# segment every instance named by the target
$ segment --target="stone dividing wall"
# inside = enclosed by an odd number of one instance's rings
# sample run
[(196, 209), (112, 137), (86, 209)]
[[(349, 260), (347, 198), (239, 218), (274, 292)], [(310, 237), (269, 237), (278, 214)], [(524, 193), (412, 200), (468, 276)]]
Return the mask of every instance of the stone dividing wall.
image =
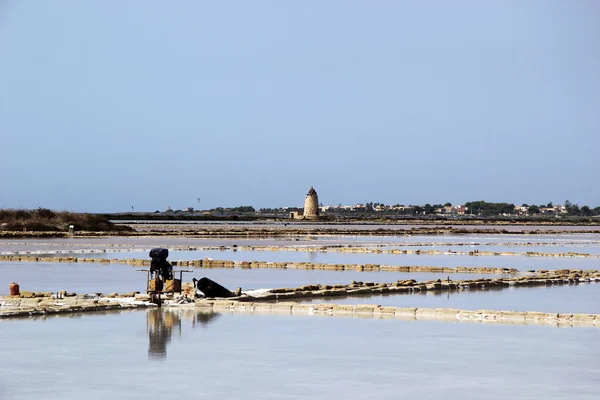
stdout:
[[(437, 279), (419, 282), (413, 279), (407, 279), (389, 283), (353, 281), (349, 284), (311, 284), (293, 288), (279, 288), (267, 290), (258, 295), (243, 295), (232, 299), (240, 302), (279, 301), (302, 299), (337, 297), (369, 296), (387, 294), (400, 294), (419, 293), (429, 291), (438, 292), (460, 290), (494, 290), (503, 289), (511, 286), (520, 287), (563, 285), (570, 285), (582, 283), (600, 282), (600, 271), (588, 271), (563, 270), (541, 274), (516, 277), (492, 278), (481, 278), (466, 280)], [(35, 292), (21, 291), (20, 296), (16, 297), (6, 296), (9, 301), (38, 303), (49, 301), (54, 296), (65, 302), (80, 301), (87, 299), (90, 295), (79, 295), (65, 291), (58, 292), (56, 295), (50, 292)], [(92, 296), (105, 300), (112, 299), (132, 298), (142, 301), (150, 301), (150, 296), (137, 292), (131, 292), (123, 294), (112, 293), (107, 295), (95, 292)], [(182, 282), (183, 297), (194, 298), (196, 291), (193, 282)]]
[[(385, 265), (375, 264), (336, 264), (301, 262), (269, 262), (247, 261), (217, 260), (203, 259), (201, 260), (177, 261), (171, 261), (172, 266), (202, 268), (206, 269), (215, 268), (241, 268), (245, 269), (262, 268), (289, 269), (328, 270), (343, 271), (348, 270), (376, 272), (380, 271), (391, 272), (404, 272), (451, 273), (504, 274), (518, 274), (519, 270), (512, 268), (482, 267), (461, 267), (419, 266)], [(40, 257), (23, 255), (17, 256), (10, 256), (4, 255), (0, 257), (0, 261), (23, 262), (89, 263), (118, 264), (140, 267), (150, 266), (150, 259), (117, 259), (70, 257)], [(592, 272), (596, 270), (563, 269), (557, 271), (568, 271), (576, 273)], [(546, 273), (556, 271), (550, 270), (529, 271), (529, 272)]]
[(120, 301), (116, 300), (100, 299), (85, 299), (78, 297), (60, 299), (56, 299), (48, 296), (24, 298), (6, 296), (0, 298), (0, 319), (11, 317), (25, 317), (82, 312), (93, 312), (123, 310), (151, 307), (156, 305), (147, 303), (140, 301), (135, 302), (129, 301), (124, 298)]
[[(445, 255), (478, 256), (514, 256), (537, 257), (585, 258), (600, 258), (600, 254), (596, 254), (572, 252), (561, 252), (557, 253), (545, 252), (499, 252), (472, 250), (470, 251), (454, 251), (450, 250), (446, 251), (434, 249), (425, 250), (421, 249), (408, 250), (396, 249), (386, 249), (357, 246), (283, 246), (279, 247), (275, 246), (234, 246), (171, 246), (170, 250), (189, 251), (225, 251), (229, 250), (234, 251), (265, 251), (320, 252), (324, 253), (328, 252), (341, 253), (366, 254), (424, 255)], [(35, 257), (37, 252), (15, 252), (11, 254), (0, 255), (0, 260), (10, 257)], [(108, 248), (110, 249), (93, 250), (89, 253), (103, 253), (122, 252), (127, 250)], [(58, 255), (65, 254), (73, 258), (73, 251), (64, 251), (54, 251), (44, 252), (45, 254), (52, 253)]]
[[(200, 246), (180, 245), (169, 246), (169, 249), (194, 251), (199, 250), (224, 250), (277, 251), (331, 251), (348, 252), (354, 249), (367, 252), (372, 251), (378, 252), (381, 247), (449, 247), (488, 247), (492, 246), (509, 247), (558, 247), (582, 245), (599, 245), (600, 241), (578, 241), (558, 242), (554, 241), (542, 242), (471, 242), (459, 242), (455, 241), (437, 242), (433, 241), (421, 242), (404, 242), (406, 241), (379, 243), (370, 243), (367, 248), (363, 245), (343, 244), (313, 245), (294, 245), (270, 246), (248, 245), (204, 245)], [(51, 247), (76, 247), (81, 248), (85, 246), (92, 248), (97, 247), (98, 243), (78, 243), (50, 242), (41, 242), (36, 245)], [(130, 251), (131, 244), (115, 243), (105, 243), (106, 248), (91, 250), (93, 252), (117, 252)], [(45, 254), (72, 252), (68, 250), (44, 251)], [(18, 254), (22, 253), (34, 255), (35, 251), (30, 252), (15, 251), (17, 252), (7, 252), (3, 254)], [(591, 255), (588, 253), (581, 253), (569, 252), (562, 254), (575, 255)], [(28, 242), (19, 242), (11, 241), (10, 244), (17, 245), (27, 245)], [(148, 252), (150, 248), (145, 249), (136, 247), (138, 251)], [(525, 253), (509, 253), (513, 255), (523, 254)], [(383, 252), (390, 252), (384, 248)]]
[(454, 268), (435, 266), (398, 266), (374, 264), (335, 264), (321, 263), (299, 262), (269, 262), (247, 261), (213, 260), (206, 260), (180, 261), (174, 261), (173, 265), (184, 267), (191, 267), (208, 269), (213, 268), (238, 268), (247, 269), (262, 268), (285, 269), (325, 270), (340, 271), (345, 271), (349, 270), (358, 271), (368, 271), (375, 272), (379, 271), (394, 272), (420, 272), (443, 273), (472, 273), (495, 274), (516, 274), (519, 270), (506, 268), (470, 267), (458, 267)]
[[(594, 258), (600, 258), (600, 255), (596, 254), (572, 252), (560, 252), (556, 253), (548, 252), (504, 252), (482, 251), (477, 250), (461, 251), (426, 249), (405, 250), (401, 249), (385, 249), (357, 246), (321, 246), (317, 247), (311, 246), (289, 246), (285, 247), (265, 246), (219, 246), (219, 248), (203, 249), (206, 250), (228, 250), (259, 251), (285, 251), (308, 252), (326, 252), (349, 253), (365, 253), (384, 254), (407, 255), (457, 255), (480, 256), (515, 256), (538, 257), (571, 257)], [(416, 246), (407, 245), (407, 247), (427, 247), (426, 245)], [(457, 244), (447, 244), (447, 246), (454, 246)]]
[[(560, 326), (577, 326), (600, 327), (600, 315), (593, 314), (544, 313), (531, 311), (523, 312), (496, 310), (465, 310), (442, 308), (433, 309), (429, 308), (385, 307), (374, 304), (344, 305), (330, 304), (302, 304), (291, 302), (241, 302), (233, 300), (219, 300), (197, 299), (195, 305), (196, 311), (225, 312), (247, 314), (266, 314), (318, 316), (345, 316), (365, 318), (412, 320), (435, 320), (449, 322), (505, 323), (512, 324), (542, 324)], [(85, 312), (107, 312), (152, 307), (156, 306), (148, 303), (121, 303), (104, 300), (62, 299), (24, 299), (4, 297), (0, 299), (0, 319), (5, 318), (45, 316), (60, 314), (69, 314)], [(7, 302), (10, 308), (6, 308)]]
[[(481, 267), (458, 267), (454, 268), (434, 266), (399, 266), (372, 264), (335, 264), (300, 262), (268, 262), (246, 261), (216, 260), (202, 259), (204, 260), (176, 261), (171, 261), (172, 266), (202, 268), (206, 269), (215, 268), (241, 268), (245, 269), (262, 268), (289, 269), (328, 270), (344, 271), (344, 270), (367, 271), (410, 272), (456, 273), (499, 274), (515, 274), (519, 272), (517, 269), (511, 268)], [(0, 261), (25, 262), (84, 263), (121, 264), (137, 267), (150, 266), (150, 259), (117, 259), (70, 257), (4, 256), (0, 256)]]
[[(396, 281), (392, 283), (358, 282), (354, 281), (347, 285), (305, 285), (300, 287), (272, 289), (262, 294), (254, 296), (243, 295), (235, 298), (228, 299), (226, 304), (251, 304), (277, 302), (303, 299), (383, 295), (384, 294), (405, 294), (430, 291), (438, 292), (456, 290), (486, 290), (501, 289), (513, 286), (542, 286), (572, 284), (583, 282), (600, 282), (600, 271), (576, 271), (564, 270), (555, 272), (530, 276), (491, 279), (485, 278), (455, 281), (449, 280), (433, 280), (418, 282), (413, 279)], [(149, 306), (150, 295), (134, 292), (123, 294), (112, 293), (105, 296), (97, 292), (92, 300), (86, 295), (78, 295), (61, 291), (55, 295), (50, 292), (30, 292), (24, 291), (18, 296), (10, 296), (0, 297), (0, 317), (40, 315), (80, 311), (97, 311)], [(168, 296), (179, 304), (185, 304), (195, 297), (195, 288), (192, 282), (185, 282), (182, 286), (184, 293), (176, 297)], [(225, 300), (198, 299), (197, 304), (214, 304), (212, 302)]]
[[(371, 316), (379, 318), (429, 319), (510, 323), (600, 326), (600, 316), (593, 314), (568, 314), (487, 310), (425, 309), (398, 307), (385, 307), (371, 304), (347, 305), (323, 304), (303, 304), (285, 301), (292, 300), (318, 298), (329, 298), (337, 296), (362, 296), (430, 291), (500, 289), (511, 286), (530, 286), (572, 284), (600, 281), (600, 271), (581, 273), (565, 270), (559, 272), (520, 277), (453, 281), (436, 280), (417, 282), (411, 279), (392, 283), (356, 282), (346, 285), (307, 285), (296, 288), (286, 288), (274, 289), (257, 296), (244, 295), (239, 297), (225, 300), (219, 299), (196, 299), (195, 306), (200, 309), (211, 308), (218, 310), (261, 312), (283, 312), (299, 314)], [(53, 298), (51, 293), (22, 292), (20, 297), (0, 297), (0, 317), (18, 317), (92, 311), (103, 311), (154, 306), (148, 303), (150, 297), (146, 294), (130, 293), (120, 295), (113, 293), (106, 298), (86, 299), (84, 295), (67, 294), (63, 291), (60, 298)], [(187, 282), (183, 285), (187, 294), (174, 299), (179, 304), (186, 304), (195, 291), (192, 283)]]
[(452, 322), (506, 323), (511, 324), (543, 324), (561, 326), (579, 326), (600, 327), (600, 314), (575, 314), (507, 311), (499, 310), (465, 310), (441, 308), (434, 309), (428, 308), (385, 307), (373, 304), (348, 305), (326, 304), (302, 304), (291, 302), (265, 303), (244, 303), (228, 300), (196, 300), (196, 308), (200, 310), (209, 310), (213, 312), (222, 312), (260, 314), (298, 315), (345, 316), (355, 317), (399, 319), (404, 320), (434, 320)]
[(354, 281), (347, 285), (322, 285), (316, 284), (303, 286), (295, 288), (284, 288), (272, 289), (266, 293), (258, 296), (242, 296), (234, 299), (240, 302), (278, 301), (320, 298), (364, 296), (421, 293), (429, 291), (437, 292), (463, 290), (499, 290), (513, 286), (518, 287), (550, 286), (554, 285), (577, 284), (584, 282), (600, 282), (600, 271), (578, 273), (580, 272), (566, 271), (518, 277), (488, 279), (484, 278), (454, 281), (441, 279), (418, 282), (413, 279), (396, 281), (392, 283), (358, 282)]

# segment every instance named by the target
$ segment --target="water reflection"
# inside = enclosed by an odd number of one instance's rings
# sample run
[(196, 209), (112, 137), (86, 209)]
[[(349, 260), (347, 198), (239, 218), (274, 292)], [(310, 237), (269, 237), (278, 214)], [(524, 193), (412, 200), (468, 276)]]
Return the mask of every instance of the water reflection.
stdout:
[(196, 314), (195, 323), (199, 323), (202, 327), (206, 327), (220, 317), (220, 314), (210, 311), (196, 311)]
[(167, 346), (171, 341), (174, 334), (181, 337), (182, 327), (182, 318), (188, 317), (191, 321), (192, 329), (198, 324), (203, 327), (208, 326), (221, 315), (210, 311), (182, 310), (160, 308), (149, 310), (146, 317), (147, 331), (149, 340), (148, 349), (148, 355), (149, 359), (158, 360), (165, 360), (167, 357)]

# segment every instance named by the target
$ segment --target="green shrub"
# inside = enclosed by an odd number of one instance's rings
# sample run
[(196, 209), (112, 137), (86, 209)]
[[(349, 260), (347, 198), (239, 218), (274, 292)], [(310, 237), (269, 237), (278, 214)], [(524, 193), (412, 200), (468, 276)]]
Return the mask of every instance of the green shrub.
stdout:
[(24, 210), (0, 209), (0, 222), (2, 226), (0, 230), (11, 231), (56, 231), (63, 232), (68, 231), (70, 225), (74, 225), (76, 231), (92, 231), (97, 232), (104, 231), (108, 232), (123, 231), (132, 231), (132, 228), (125, 226), (117, 226), (110, 222), (107, 216), (98, 214), (62, 212), (57, 212), (43, 208), (39, 208), (36, 210)]

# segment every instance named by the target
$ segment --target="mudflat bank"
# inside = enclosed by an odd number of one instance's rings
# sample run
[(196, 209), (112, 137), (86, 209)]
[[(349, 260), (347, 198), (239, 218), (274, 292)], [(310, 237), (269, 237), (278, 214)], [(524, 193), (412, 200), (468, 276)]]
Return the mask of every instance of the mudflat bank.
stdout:
[(114, 223), (115, 230), (85, 230), (76, 227), (74, 231), (54, 230), (37, 230), (33, 229), (21, 230), (10, 230), (0, 226), (0, 238), (46, 238), (127, 237), (168, 236), (198, 238), (221, 238), (225, 237), (240, 238), (285, 237), (332, 235), (373, 236), (434, 235), (487, 234), (503, 234), (546, 235), (567, 233), (600, 233), (600, 223), (582, 225), (564, 224), (529, 224), (481, 223), (465, 224), (454, 221), (450, 224), (439, 224), (426, 221), (419, 223), (412, 221), (408, 224), (396, 223), (356, 223), (348, 224), (326, 223), (274, 223), (270, 222), (251, 224), (219, 224), (201, 223), (197, 224), (163, 223), (144, 223), (122, 222)]
[[(158, 306), (152, 303), (150, 295), (137, 292), (130, 292), (121, 294), (113, 293), (105, 295), (101, 293), (87, 294), (78, 294), (62, 291), (57, 293), (45, 292), (34, 292), (23, 291), (17, 296), (0, 296), (0, 318), (45, 316), (57, 314), (91, 312), (114, 311), (156, 307)], [(190, 282), (188, 288), (188, 295), (179, 295), (167, 294), (163, 295), (164, 305), (180, 306), (192, 303), (194, 294), (189, 290)]]
[(27, 297), (13, 296), (0, 296), (0, 319), (12, 317), (26, 317), (59, 314), (69, 313), (90, 312), (109, 311), (133, 309), (150, 307), (155, 305), (148, 302), (138, 300), (134, 297), (104, 298), (86, 298), (79, 296), (61, 298), (57, 298), (52, 295), (33, 293), (30, 295), (26, 293)]
[[(600, 271), (560, 270), (518, 277), (483, 278), (464, 280), (439, 279), (419, 282), (413, 279), (401, 280), (390, 283), (364, 282), (354, 281), (350, 284), (330, 285), (313, 284), (294, 288), (283, 288), (248, 291), (239, 290), (240, 296), (225, 299), (215, 299), (197, 298), (196, 286), (190, 282), (182, 284), (182, 293), (178, 295), (168, 294), (164, 296), (164, 305), (181, 305), (195, 302), (197, 307), (219, 307), (227, 309), (258, 309), (262, 310), (281, 309), (280, 302), (291, 302), (290, 310), (298, 306), (300, 310), (327, 310), (332, 313), (349, 313), (361, 312), (406, 315), (406, 309), (395, 307), (382, 307), (378, 305), (335, 306), (305, 305), (298, 302), (319, 298), (360, 297), (387, 294), (385, 295), (468, 290), (499, 290), (513, 286), (524, 287), (563, 285), (576, 285), (582, 283), (600, 282)], [(100, 293), (80, 295), (63, 291), (57, 293), (24, 291), (17, 295), (0, 297), (0, 317), (18, 317), (76, 312), (115, 310), (154, 306), (149, 295), (132, 292), (124, 294), (112, 293), (106, 296)], [(459, 310), (452, 310), (450, 314), (464, 317), (495, 320), (514, 319), (527, 321), (527, 318), (553, 322), (570, 322), (574, 319), (595, 325), (600, 324), (600, 319), (596, 315), (585, 317), (572, 314), (543, 313), (519, 313), (512, 311), (498, 311), (487, 313), (485, 317), (473, 312), (459, 314)], [(440, 311), (422, 311), (421, 315), (431, 315), (440, 316)]]
[[(170, 262), (174, 266), (204, 269), (222, 268), (231, 269), (235, 268), (244, 269), (291, 269), (314, 270), (384, 272), (416, 272), (439, 273), (512, 274), (520, 273), (519, 269), (509, 268), (487, 267), (483, 266), (473, 267), (460, 266), (456, 267), (432, 266), (375, 264), (341, 264), (298, 262), (246, 261), (200, 259), (196, 260), (174, 260)], [(24, 255), (0, 255), (0, 261), (21, 262), (84, 263), (118, 264), (136, 267), (146, 267), (150, 265), (150, 260), (146, 259), (87, 258), (83, 257), (63, 256), (39, 257), (39, 256), (23, 254)], [(521, 256), (532, 257), (593, 258), (599, 258), (595, 255), (578, 253), (569, 254), (557, 253), (532, 253), (526, 252)], [(495, 253), (489, 252), (489, 256), (516, 256), (516, 253)], [(536, 271), (532, 270), (526, 271), (530, 273), (545, 273), (553, 271), (541, 269)], [(578, 273), (583, 272), (579, 270), (562, 269), (558, 271)], [(399, 254), (421, 254), (421, 253), (412, 252)], [(422, 252), (422, 254), (435, 254)]]
[[(184, 302), (183, 307), (194, 307), (196, 312), (209, 314), (224, 313), (258, 315), (323, 316), (386, 319), (396, 319), (409, 321), (422, 320), (431, 320), (443, 322), (464, 322), (529, 325), (537, 324), (561, 327), (600, 327), (600, 314), (546, 313), (533, 311), (483, 310), (472, 310), (440, 308), (386, 307), (375, 304), (305, 304), (294, 302), (241, 301), (234, 299), (197, 299), (192, 302)], [(120, 312), (130, 310), (158, 307), (144, 299), (124, 298), (120, 301), (81, 299), (71, 300), (48, 298), (44, 300), (0, 297), (0, 320), (6, 318), (43, 318), (68, 314)], [(182, 307), (177, 302), (163, 303), (163, 307)]]

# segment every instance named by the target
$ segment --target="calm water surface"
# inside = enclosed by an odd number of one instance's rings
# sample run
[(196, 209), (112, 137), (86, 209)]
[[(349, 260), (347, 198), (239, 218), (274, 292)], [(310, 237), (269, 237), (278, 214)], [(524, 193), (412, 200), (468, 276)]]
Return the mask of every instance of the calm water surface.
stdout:
[[(530, 270), (549, 269), (600, 269), (600, 258), (562, 257), (493, 256), (442, 255), (412, 254), (358, 253), (324, 252), (318, 251), (277, 251), (215, 250), (189, 251), (171, 250), (169, 260), (180, 260), (185, 261), (203, 259), (208, 257), (217, 260), (283, 262), (301, 262), (343, 264), (367, 264), (415, 266), (472, 267), (515, 268), (523, 272)], [(70, 254), (76, 257), (116, 259), (148, 259), (148, 249), (142, 249), (138, 251), (100, 252), (89, 252)]]
[(504, 289), (443, 292), (433, 292), (337, 298), (316, 299), (306, 302), (317, 303), (356, 304), (366, 303), (386, 306), (427, 308), (448, 308), (472, 310), (481, 309), (515, 311), (535, 311), (551, 313), (569, 313), (600, 314), (600, 283), (545, 287), (513, 287)]
[(600, 353), (598, 328), (559, 328), (547, 326), (489, 325), (474, 323), (454, 323), (327, 317), (260, 315), (213, 315), (153, 310), (111, 314), (0, 321), (0, 395), (3, 400), (38, 399), (178, 398), (353, 399), (377, 398), (382, 399), (414, 398), (425, 399), (597, 399)]
[[(133, 291), (145, 291), (146, 272), (138, 272), (142, 268), (116, 264), (103, 265), (99, 263), (40, 263), (6, 262), (0, 264), (0, 295), (7, 295), (12, 281), (19, 283), (21, 290), (34, 291), (49, 291), (54, 292), (65, 290), (78, 293), (111, 292), (123, 293)], [(193, 277), (199, 278), (205, 276), (218, 282), (231, 289), (239, 288), (248, 289), (294, 287), (310, 284), (347, 284), (353, 281), (393, 282), (406, 279), (425, 280), (447, 278), (448, 274), (430, 273), (370, 272), (348, 271), (288, 270), (280, 269), (198, 269), (190, 268), (193, 272), (183, 274), (184, 281), (191, 281)], [(489, 277), (494, 275), (482, 274), (453, 274), (451, 279), (474, 279), (478, 277)]]
[[(515, 268), (523, 272), (530, 270), (547, 269), (600, 269), (600, 258), (542, 257), (510, 256), (479, 256), (457, 255), (429, 255), (370, 253), (348, 253), (309, 251), (265, 251), (225, 250), (179, 251), (175, 250), (170, 252), (169, 260), (181, 260), (185, 261), (203, 259), (208, 257), (217, 260), (250, 261), (281, 262), (301, 262), (343, 264), (361, 264), (456, 267), (460, 266), (475, 267)], [(147, 259), (147, 252), (90, 253), (84, 256), (88, 258)]]
[[(261, 238), (224, 238), (146, 237), (84, 238), (25, 239), (6, 239), (0, 240), (0, 252), (11, 251), (27, 251), (44, 249), (51, 250), (130, 248), (137, 247), (143, 249), (154, 247), (187, 246), (231, 246), (235, 244), (239, 246), (296, 246), (303, 245), (312, 246), (325, 245), (388, 246), (396, 248), (406, 245), (422, 243), (445, 243), (464, 244), (457, 249), (467, 249), (471, 246), (482, 246), (484, 250), (493, 250), (489, 245), (507, 243), (521, 245), (522, 247), (508, 247), (506, 251), (537, 251), (538, 246), (525, 246), (529, 243), (536, 244), (558, 244), (565, 249), (559, 251), (574, 251), (585, 252), (581, 249), (599, 249), (600, 233), (584, 234), (522, 235), (492, 233), (484, 235), (416, 235), (406, 236), (402, 235), (366, 236), (336, 235), (297, 235), (285, 237)], [(551, 251), (554, 246), (543, 246), (544, 251)]]
[[(313, 302), (328, 302), (349, 304), (372, 303), (391, 306), (410, 307), (477, 309), (492, 309), (576, 313), (600, 313), (600, 283), (543, 287), (466, 291), (419, 294), (399, 294), (379, 296), (318, 299)], [(7, 295), (10, 283), (14, 280), (20, 284), (21, 290), (57, 292), (61, 290), (78, 293), (124, 293), (134, 291), (145, 292), (146, 272), (138, 272), (138, 268), (116, 264), (106, 265), (91, 263), (14, 263), (3, 263), (0, 278), (0, 295)], [(451, 280), (472, 279), (480, 277), (489, 278), (495, 275), (482, 274), (453, 274), (338, 271), (293, 270), (273, 269), (197, 269), (184, 275), (184, 281), (206, 276), (233, 290), (238, 287), (246, 289), (293, 287), (309, 284), (347, 284), (353, 281), (394, 282), (398, 280), (411, 279), (422, 281), (436, 279), (445, 279), (449, 276)]]
[[(303, 316), (204, 314), (193, 311), (169, 309), (0, 321), (0, 399), (15, 399), (200, 398), (330, 399), (335, 398), (506, 399), (597, 399), (600, 370), (600, 328), (560, 328), (538, 325), (507, 325)], [(405, 237), (401, 234), (387, 237), (351, 237), (347, 236), (247, 239), (126, 238), (30, 240), (0, 241), (0, 251), (120, 249), (126, 252), (99, 254), (108, 258), (146, 258), (147, 249), (158, 246), (355, 244), (396, 246), (423, 241), (460, 242), (489, 243), (563, 241), (565, 246), (521, 246), (526, 251), (598, 251), (598, 235), (470, 235)], [(416, 295), (403, 295), (334, 299), (339, 303), (475, 309), (505, 309), (557, 312), (600, 313), (600, 283), (579, 285)], [(599, 269), (599, 259), (441, 256), (407, 256), (309, 252), (173, 251), (170, 259), (218, 258), (231, 260), (296, 261), (406, 265), (514, 267), (520, 269)], [(130, 266), (89, 263), (0, 263), (0, 294), (7, 294), (10, 282), (17, 281), (23, 290), (120, 293), (145, 289), (145, 274)], [(198, 269), (183, 278), (188, 281), (193, 277), (207, 276), (232, 289), (291, 287), (311, 283), (348, 283), (353, 280), (387, 282), (413, 278), (417, 280), (445, 278), (447, 274), (257, 269)], [(480, 275), (451, 275), (451, 279), (471, 279)], [(570, 246), (569, 241), (589, 242)]]

